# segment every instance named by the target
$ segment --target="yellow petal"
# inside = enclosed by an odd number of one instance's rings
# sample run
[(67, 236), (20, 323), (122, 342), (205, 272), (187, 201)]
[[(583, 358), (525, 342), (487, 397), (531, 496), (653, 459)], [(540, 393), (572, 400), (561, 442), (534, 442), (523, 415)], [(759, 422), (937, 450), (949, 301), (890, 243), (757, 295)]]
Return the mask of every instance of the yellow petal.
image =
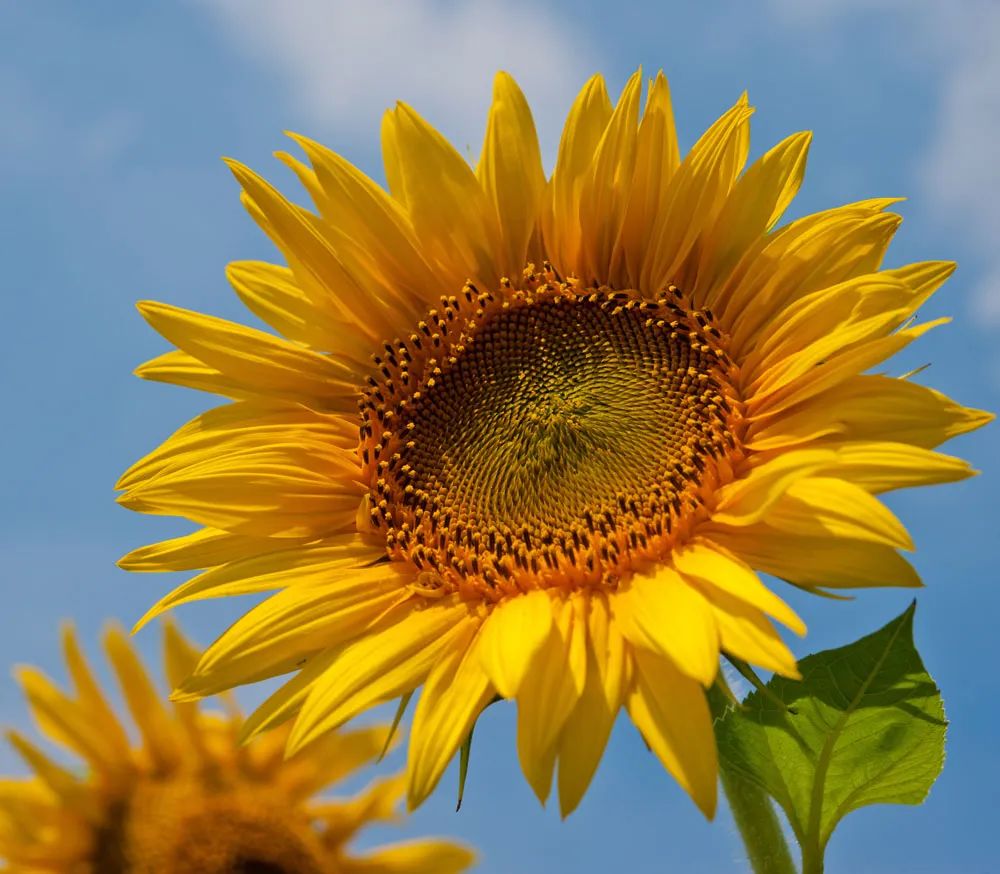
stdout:
[[(766, 518), (769, 525), (786, 532), (805, 536), (843, 538), (865, 540), (911, 551), (915, 547), (905, 528), (895, 515), (877, 499), (860, 487), (844, 480), (827, 477), (809, 477), (793, 484), (788, 491), (771, 509)], [(852, 548), (849, 543), (843, 548)]]
[(48, 788), (58, 796), (62, 805), (67, 806), (79, 815), (93, 820), (99, 817), (100, 813), (89, 794), (86, 785), (77, 779), (71, 771), (53, 761), (37, 747), (17, 732), (7, 730), (6, 737), (10, 744)]
[(754, 242), (771, 229), (795, 196), (804, 176), (807, 155), (812, 136), (811, 132), (801, 132), (787, 138), (758, 159), (737, 182), (710, 232), (700, 258), (695, 294), (711, 306), (710, 288), (724, 279)]
[(273, 538), (257, 538), (232, 534), (214, 528), (201, 528), (190, 534), (137, 548), (120, 559), (118, 565), (123, 569), (135, 572), (152, 572), (194, 570), (213, 567), (237, 560), (248, 555), (257, 555), (276, 550), (286, 549), (289, 545), (288, 540)]
[(84, 656), (72, 626), (68, 624), (63, 626), (62, 639), (64, 660), (78, 701), (85, 710), (91, 723), (119, 750), (128, 748), (129, 744), (128, 737), (118, 718), (107, 701)]
[(176, 470), (211, 458), (216, 455), (242, 449), (269, 448), (277, 444), (293, 444), (311, 441), (333, 446), (353, 456), (358, 443), (357, 423), (342, 416), (320, 413), (300, 405), (268, 399), (231, 403), (206, 411), (184, 425), (153, 451), (131, 466), (116, 483), (116, 489), (130, 489), (168, 470)]
[(412, 690), (424, 681), (437, 661), (446, 655), (467, 632), (472, 619), (465, 604), (457, 597), (447, 597), (418, 610), (409, 602), (387, 613), (376, 627), (341, 650), (338, 657), (327, 671), (316, 680), (297, 718), (289, 739), (289, 751), (294, 752), (325, 732), (336, 728), (361, 712)]
[(901, 220), (898, 215), (880, 212), (888, 201), (874, 201), (858, 204), (851, 204), (804, 217), (761, 239), (757, 246), (752, 246), (728, 279), (713, 294), (713, 309), (725, 317), (735, 350), (749, 349), (754, 338), (763, 327), (774, 324), (776, 314), (799, 298), (855, 277), (876, 271)]
[(781, 639), (774, 627), (757, 608), (714, 587), (705, 586), (705, 592), (712, 603), (719, 630), (722, 649), (729, 654), (743, 660), (791, 678), (799, 678), (795, 657)]
[(191, 675), (180, 685), (180, 691), (202, 696), (288, 672), (305, 656), (328, 647), (337, 647), (357, 636), (405, 594), (399, 573), (383, 565), (376, 567), (341, 571), (341, 578), (325, 583), (293, 586), (270, 597), (240, 617), (205, 651)]
[(852, 542), (849, 548), (830, 538), (803, 537), (785, 533), (764, 524), (737, 529), (713, 529), (709, 524), (704, 531), (706, 535), (757, 569), (805, 587), (830, 588), (887, 586), (918, 587), (922, 585), (912, 566), (892, 548), (881, 544), (859, 541)]
[(141, 365), (134, 371), (135, 375), (146, 380), (178, 385), (234, 399), (254, 397), (268, 392), (259, 391), (257, 387), (244, 381), (227, 376), (184, 351), (172, 350)]
[(500, 695), (509, 699), (515, 698), (523, 680), (537, 654), (548, 638), (552, 625), (553, 602), (544, 590), (534, 590), (505, 601), (491, 611), (484, 624), (482, 632), (482, 643), (478, 650), (484, 671)]
[(586, 677), (586, 625), (572, 599), (568, 599), (562, 603), (546, 641), (537, 654), (518, 691), (518, 752), (522, 770), (540, 801), (544, 804), (548, 796), (554, 769), (559, 734), (582, 693)]
[(564, 274), (579, 273), (582, 238), (580, 208), (580, 199), (584, 178), (592, 164), (594, 153), (607, 125), (612, 109), (603, 77), (597, 74), (586, 82), (572, 105), (563, 130), (556, 162), (548, 192), (548, 207), (544, 214), (544, 231), (545, 249), (550, 258)]
[(535, 126), (528, 103), (512, 77), (504, 72), (497, 72), (493, 86), (493, 99), (488, 116), (482, 154), (475, 173), (496, 215), (503, 243), (498, 266), (501, 274), (517, 278), (528, 261), (528, 246), (535, 229), (546, 184)]
[(851, 442), (837, 448), (837, 464), (831, 471), (873, 493), (879, 493), (898, 488), (911, 487), (957, 481), (973, 475), (977, 472), (966, 462), (961, 459), (906, 444), (886, 442)]
[(646, 105), (637, 135), (634, 172), (622, 221), (617, 255), (620, 261), (609, 279), (625, 287), (639, 288), (642, 267), (645, 260), (653, 227), (664, 206), (669, 183), (680, 162), (675, 125), (668, 83), (661, 70), (650, 84)]
[(882, 273), (852, 279), (798, 299), (776, 316), (774, 324), (759, 334), (754, 350), (741, 363), (741, 377), (756, 391), (772, 390), (808, 372), (816, 365), (861, 343), (884, 336), (899, 326), (911, 315), (916, 303), (911, 289), (902, 282), (884, 278)]
[(122, 505), (145, 513), (182, 516), (198, 523), (243, 535), (315, 539), (353, 529), (362, 489), (357, 482), (357, 460), (348, 453), (314, 440), (303, 440), (235, 450), (222, 456), (206, 455), (195, 463), (165, 471), (152, 480), (139, 483), (117, 499)]
[(620, 620), (623, 634), (634, 645), (654, 651), (670, 659), (682, 672), (707, 686), (713, 682), (718, 669), (718, 635), (712, 612), (703, 595), (670, 567), (662, 565), (647, 573), (636, 573), (614, 600), (615, 615)]
[(290, 585), (306, 585), (330, 581), (332, 576), (350, 573), (361, 580), (389, 572), (361, 566), (379, 556), (355, 535), (344, 535), (319, 543), (251, 556), (212, 569), (189, 580), (157, 602), (139, 621), (133, 631), (137, 631), (156, 616), (181, 604), (203, 599), (271, 591)]
[(816, 449), (787, 452), (753, 468), (745, 476), (717, 490), (717, 509), (712, 515), (713, 520), (726, 525), (749, 525), (760, 521), (793, 483), (836, 461), (836, 456), (832, 451)]
[(104, 645), (132, 717), (143, 738), (146, 751), (158, 768), (167, 771), (177, 765), (181, 758), (176, 727), (162, 701), (162, 697), (153, 684), (128, 640), (119, 628), (111, 627), (104, 634)]
[(411, 810), (416, 808), (431, 794), (458, 748), (468, 736), (480, 713), (493, 697), (494, 690), (482, 667), (478, 651), (484, 639), (481, 631), (465, 649), (458, 648), (432, 670), (421, 693), (413, 718), (407, 761), (408, 785), (408, 803)]
[(632, 720), (663, 765), (691, 797), (704, 815), (710, 819), (714, 816), (717, 797), (717, 756), (711, 718), (703, 689), (698, 683), (679, 672), (669, 660), (642, 649), (636, 649), (633, 653), (635, 664), (635, 682), (627, 698), (626, 705)]
[(336, 353), (341, 360), (350, 362), (361, 374), (367, 361), (366, 348), (368, 344), (352, 323), (337, 315), (332, 307), (316, 301), (295, 281), (294, 274), (287, 268), (262, 262), (240, 261), (228, 264), (226, 271), (228, 280), (244, 304), (256, 315), (288, 339), (308, 345), (314, 349)]
[(696, 580), (704, 586), (719, 590), (769, 614), (801, 636), (806, 633), (806, 626), (793, 610), (764, 584), (747, 564), (710, 541), (693, 541), (672, 553), (671, 560), (680, 573)]
[(762, 450), (769, 442), (775, 444), (785, 436), (830, 433), (842, 434), (845, 440), (892, 441), (931, 449), (954, 436), (974, 430), (993, 420), (994, 414), (962, 406), (939, 392), (908, 380), (880, 375), (865, 375), (854, 377), (814, 398), (798, 408), (751, 429), (750, 446)]
[(295, 675), (282, 685), (249, 715), (240, 728), (239, 737), (240, 743), (245, 744), (259, 735), (287, 722), (290, 718), (297, 714), (311, 691), (316, 680), (324, 674), (339, 656), (340, 650), (330, 649), (319, 652), (308, 658)]
[(344, 874), (426, 874), (430, 872), (437, 874), (458, 874), (472, 866), (476, 860), (475, 853), (460, 845), (440, 840), (418, 840), (394, 845), (383, 846), (364, 856), (353, 856), (340, 863)]
[(600, 761), (619, 710), (623, 703), (629, 677), (625, 642), (613, 621), (605, 597), (596, 594), (589, 597), (586, 681), (580, 698), (562, 730), (558, 753), (558, 783), (560, 811), (564, 818), (576, 809), (588, 788)]
[(301, 146), (308, 156), (326, 196), (327, 210), (324, 215), (328, 224), (342, 229), (344, 237), (352, 241), (384, 275), (385, 283), (395, 292), (393, 299), (413, 307), (422, 301), (424, 307), (435, 301), (440, 291), (436, 287), (436, 277), (422, 254), (411, 224), (402, 207), (377, 184), (341, 156), (310, 139), (290, 132), (291, 137)]
[(405, 206), (426, 255), (441, 271), (440, 284), (454, 292), (468, 277), (494, 288), (500, 278), (496, 268), (496, 255), (501, 244), (496, 215), (470, 166), (445, 138), (409, 107), (401, 103), (383, 117), (383, 152), (390, 189), (394, 197)]
[(104, 734), (100, 723), (92, 721), (86, 707), (75, 702), (59, 690), (46, 676), (36, 669), (28, 667), (20, 667), (16, 673), (36, 723), (43, 733), (57, 743), (75, 751), (82, 756), (104, 776), (120, 772), (122, 768), (121, 747), (115, 746), (116, 736)]
[(943, 318), (897, 332), (890, 335), (865, 342), (814, 366), (811, 370), (788, 383), (771, 390), (755, 395), (747, 400), (748, 412), (752, 418), (776, 416), (788, 409), (840, 384), (897, 353), (928, 331), (936, 327), (949, 322), (950, 318)]
[(307, 799), (377, 759), (384, 747), (388, 736), (388, 727), (384, 725), (373, 725), (349, 731), (344, 730), (324, 735), (295, 755), (286, 758), (277, 775), (282, 790), (292, 801), (299, 802)]
[(357, 388), (352, 371), (326, 357), (263, 332), (210, 316), (148, 300), (138, 305), (140, 312), (153, 328), (177, 347), (244, 386), (259, 386), (260, 394), (278, 393), (288, 401), (300, 401), (324, 409), (338, 409), (344, 412), (356, 411)]
[(609, 276), (613, 248), (618, 239), (633, 172), (636, 152), (639, 103), (642, 81), (641, 70), (637, 70), (629, 79), (609, 120), (594, 155), (590, 172), (584, 175), (580, 195), (580, 210), (583, 278), (603, 280)]
[(324, 233), (331, 227), (322, 225), (316, 217), (290, 203), (268, 183), (250, 169), (236, 161), (226, 160), (227, 164), (245, 192), (244, 202), (257, 222), (283, 252), (299, 285), (320, 306), (328, 305), (341, 318), (353, 323), (356, 330), (373, 338), (392, 336), (399, 331), (394, 328), (391, 309), (350, 273)]
[(671, 281), (681, 282), (680, 269), (701, 233), (715, 221), (746, 159), (749, 140), (749, 119), (753, 111), (744, 96), (707, 130), (692, 148), (671, 179), (663, 208), (652, 237), (650, 251), (642, 272), (641, 288), (649, 291), (658, 290)]

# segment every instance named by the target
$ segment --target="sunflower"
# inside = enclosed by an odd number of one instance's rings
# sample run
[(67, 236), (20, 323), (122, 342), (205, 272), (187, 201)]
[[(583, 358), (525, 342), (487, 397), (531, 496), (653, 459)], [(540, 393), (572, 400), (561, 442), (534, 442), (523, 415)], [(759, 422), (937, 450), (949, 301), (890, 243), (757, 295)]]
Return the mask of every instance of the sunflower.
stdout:
[[(446, 841), (424, 840), (384, 847), (364, 856), (353, 856), (345, 846), (365, 825), (391, 819), (405, 787), (405, 775), (382, 779), (352, 799), (316, 799), (316, 793), (378, 756), (390, 736), (385, 725), (327, 734), (285, 759), (286, 732), (278, 731), (244, 746), (237, 742), (243, 720), (230, 699), (224, 713), (204, 713), (195, 702), (166, 706), (123, 632), (112, 627), (103, 643), (142, 741), (137, 747), (107, 701), (84, 658), (73, 631), (67, 627), (64, 637), (65, 658), (74, 691), (69, 696), (35, 668), (20, 668), (19, 677), (38, 727), (53, 741), (86, 761), (86, 775), (64, 767), (18, 732), (8, 732), (9, 741), (34, 772), (32, 778), (0, 780), (0, 868), (13, 874), (378, 874), (458, 873), (473, 863), (469, 850)], [(176, 684), (194, 668), (199, 655), (172, 625), (164, 631), (164, 658), (169, 682)]]
[(497, 75), (481, 157), (474, 170), (440, 134), (405, 104), (386, 112), (382, 132), (387, 191), (321, 144), (293, 134), (309, 163), (278, 153), (308, 191), (313, 207), (294, 205), (247, 167), (229, 160), (251, 215), (280, 250), (287, 264), (231, 263), (227, 276), (244, 304), (281, 336), (160, 303), (139, 305), (146, 320), (177, 348), (138, 368), (139, 376), (219, 394), (230, 401), (195, 418), (123, 475), (121, 504), (142, 512), (186, 517), (202, 526), (192, 534), (133, 550), (121, 563), (133, 571), (202, 571), (156, 604), (142, 622), (182, 603), (228, 595), (273, 592), (218, 638), (176, 692), (181, 701), (284, 673), (292, 676), (248, 719), (248, 737), (294, 717), (289, 743), (294, 752), (375, 705), (423, 688), (413, 715), (408, 764), (410, 806), (426, 798), (488, 704), (499, 698), (518, 701), (518, 759), (543, 804), (556, 774), (561, 811), (575, 809), (593, 776), (617, 713), (624, 707), (654, 753), (709, 817), (716, 806), (716, 754), (705, 689), (716, 680), (720, 653), (793, 677), (797, 664), (770, 619), (802, 635), (803, 622), (756, 575), (763, 571), (810, 591), (862, 586), (918, 586), (918, 576), (898, 551), (913, 548), (906, 530), (876, 496), (891, 489), (964, 479), (971, 469), (932, 448), (990, 419), (906, 378), (864, 373), (945, 320), (915, 325), (912, 314), (953, 272), (951, 262), (878, 269), (900, 217), (886, 211), (893, 198), (852, 203), (773, 228), (801, 185), (810, 134), (795, 133), (746, 169), (751, 109), (744, 95), (680, 158), (666, 79), (651, 80), (641, 113), (642, 76), (636, 72), (613, 107), (600, 75), (587, 82), (569, 112), (552, 177), (546, 179), (530, 109), (510, 75)]

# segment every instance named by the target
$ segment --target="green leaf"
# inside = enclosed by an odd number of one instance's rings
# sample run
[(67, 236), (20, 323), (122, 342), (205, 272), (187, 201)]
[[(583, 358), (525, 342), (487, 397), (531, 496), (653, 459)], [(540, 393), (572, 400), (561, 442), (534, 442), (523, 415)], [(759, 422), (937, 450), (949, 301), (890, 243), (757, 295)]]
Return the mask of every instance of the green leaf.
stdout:
[(740, 710), (730, 709), (716, 725), (721, 766), (762, 787), (782, 807), (803, 850), (804, 871), (822, 871), (822, 854), (835, 826), (849, 812), (874, 803), (918, 804), (925, 798), (943, 765), (946, 722), (939, 690), (924, 667), (912, 639), (914, 604), (878, 631), (847, 646), (814, 654), (800, 660), (801, 682), (774, 676), (766, 686), (770, 694), (751, 693)]

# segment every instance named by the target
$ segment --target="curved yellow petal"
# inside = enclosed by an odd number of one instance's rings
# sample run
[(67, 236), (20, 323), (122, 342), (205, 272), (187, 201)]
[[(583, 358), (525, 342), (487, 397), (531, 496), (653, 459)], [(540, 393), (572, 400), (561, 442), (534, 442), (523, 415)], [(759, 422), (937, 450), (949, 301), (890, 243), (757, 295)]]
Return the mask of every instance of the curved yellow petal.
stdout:
[(471, 850), (450, 842), (425, 839), (385, 846), (363, 856), (349, 858), (338, 863), (344, 874), (429, 874), (459, 874), (475, 864), (476, 856)]
[(525, 594), (511, 598), (492, 610), (483, 625), (481, 644), (478, 650), (483, 669), (501, 697), (511, 699), (516, 697), (523, 681), (539, 651), (548, 639), (552, 627), (554, 606), (551, 597), (542, 590), (534, 590)]
[(153, 328), (177, 347), (242, 385), (259, 386), (261, 393), (272, 392), (279, 394), (287, 400), (318, 404), (323, 408), (352, 412), (356, 409), (357, 390), (351, 370), (323, 356), (268, 334), (221, 319), (147, 300), (138, 305), (140, 312)]
[(792, 451), (782, 454), (753, 468), (744, 476), (718, 490), (716, 494), (716, 510), (712, 515), (713, 521), (727, 525), (749, 525), (760, 521), (793, 483), (836, 461), (837, 455), (829, 450), (816, 449)]
[(634, 170), (627, 201), (623, 214), (619, 239), (609, 280), (624, 287), (638, 288), (654, 224), (664, 205), (669, 183), (680, 162), (675, 125), (668, 83), (661, 70), (650, 83), (646, 104), (637, 134)]
[(633, 645), (654, 651), (672, 660), (678, 669), (706, 686), (712, 684), (718, 669), (718, 635), (711, 609), (702, 594), (669, 566), (662, 565), (646, 573), (636, 573), (614, 599), (614, 610), (625, 636)]
[(625, 703), (630, 717), (660, 761), (690, 796), (705, 816), (710, 819), (714, 816), (717, 798), (717, 755), (711, 717), (703, 689), (698, 683), (679, 672), (668, 659), (641, 649), (635, 649), (633, 653), (635, 665), (635, 681)]
[(331, 582), (308, 585), (295, 585), (273, 595), (241, 616), (203, 654), (194, 670), (179, 687), (179, 692), (203, 696), (293, 670), (304, 656), (328, 647), (335, 648), (356, 637), (404, 595), (399, 574), (383, 565), (375, 574), (372, 568), (353, 570), (344, 568)]
[(979, 428), (993, 420), (993, 414), (961, 405), (939, 392), (909, 380), (881, 375), (863, 375), (854, 377), (809, 400), (796, 409), (762, 423), (752, 423), (748, 442), (751, 448), (763, 450), (769, 445), (777, 447), (782, 439), (803, 442), (812, 436), (837, 434), (848, 440), (887, 441), (910, 444), (931, 450), (950, 438)]
[(721, 645), (724, 651), (735, 657), (791, 678), (799, 678), (795, 657), (781, 639), (774, 627), (757, 608), (714, 587), (706, 587), (706, 595), (712, 603), (714, 615), (719, 629)]
[(628, 80), (596, 148), (590, 172), (584, 175), (580, 195), (580, 213), (582, 248), (580, 264), (581, 276), (588, 281), (609, 275), (614, 248), (618, 239), (635, 164), (639, 108), (642, 80), (641, 70), (637, 70)]
[[(690, 254), (699, 235), (714, 222), (746, 160), (749, 143), (749, 119), (753, 112), (744, 95), (737, 103), (709, 128), (695, 144), (671, 179), (665, 198), (664, 208), (653, 231), (650, 250), (642, 271), (640, 289), (649, 292), (657, 291), (670, 282), (684, 283), (681, 267)], [(684, 221), (678, 221), (676, 216), (684, 216)]]
[(705, 535), (740, 557), (754, 568), (804, 587), (829, 588), (891, 586), (920, 587), (922, 583), (912, 566), (892, 548), (881, 544), (862, 541), (853, 542), (845, 549), (842, 542), (826, 537), (805, 537), (784, 533), (763, 523), (738, 529), (713, 529), (706, 525)]
[(534, 121), (528, 103), (513, 78), (505, 72), (498, 72), (493, 82), (493, 98), (488, 117), (482, 153), (475, 173), (496, 215), (502, 242), (502, 249), (498, 256), (498, 269), (502, 275), (517, 279), (530, 258), (528, 254), (529, 244), (536, 229), (546, 182)]
[(458, 748), (468, 736), (480, 713), (493, 697), (494, 690), (482, 667), (477, 649), (483, 644), (481, 631), (465, 649), (458, 648), (432, 670), (421, 692), (412, 723), (407, 763), (408, 787), (407, 792), (409, 809), (415, 809), (431, 794)]
[(581, 615), (577, 597), (565, 600), (560, 606), (555, 621), (544, 644), (537, 654), (531, 667), (524, 677), (518, 691), (518, 719), (517, 740), (519, 760), (524, 774), (539, 800), (544, 804), (551, 786), (559, 735), (583, 691), (586, 679), (586, 619)]
[(804, 175), (808, 151), (812, 136), (811, 132), (802, 132), (790, 136), (760, 157), (738, 180), (711, 230), (707, 233), (700, 257), (694, 294), (712, 306), (712, 288), (723, 281), (743, 256), (778, 220), (797, 193)]
[(602, 595), (589, 595), (587, 612), (588, 634), (586, 679), (578, 702), (564, 725), (559, 741), (557, 782), (561, 815), (564, 819), (578, 806), (588, 788), (600, 761), (617, 715), (623, 703), (630, 675), (625, 642), (611, 615), (608, 603)]
[(200, 528), (190, 534), (136, 548), (117, 561), (120, 568), (134, 572), (152, 572), (197, 570), (214, 567), (244, 558), (248, 555), (257, 555), (288, 548), (289, 544), (286, 539), (243, 536), (212, 528)]
[(612, 114), (612, 108), (603, 77), (598, 73), (586, 82), (572, 105), (563, 129), (555, 165), (548, 191), (546, 207), (543, 212), (543, 229), (545, 248), (550, 260), (565, 274), (574, 274), (580, 271), (580, 258), (582, 243), (580, 199), (586, 174), (591, 166), (596, 148), (602, 137)]
[(830, 470), (873, 493), (879, 493), (899, 488), (911, 487), (958, 481), (975, 475), (976, 471), (964, 460), (918, 447), (900, 443), (856, 441), (837, 446), (837, 465)]
[(238, 261), (227, 264), (226, 275), (231, 285), (248, 309), (288, 339), (309, 346), (313, 349), (335, 353), (340, 359), (348, 362), (363, 378), (370, 353), (370, 345), (357, 330), (356, 326), (334, 312), (327, 302), (317, 301), (296, 281), (293, 273), (287, 268), (263, 262), (249, 261)]
[(362, 566), (378, 557), (378, 553), (356, 535), (346, 534), (313, 544), (254, 555), (213, 568), (187, 581), (160, 600), (142, 617), (133, 630), (137, 631), (155, 617), (181, 604), (203, 599), (271, 591), (291, 585), (304, 585), (329, 581), (330, 577), (350, 569), (357, 578), (377, 577), (392, 571)]
[[(901, 549), (912, 550), (914, 545), (906, 529), (895, 515), (876, 498), (859, 486), (845, 480), (829, 477), (815, 476), (797, 481), (769, 511), (766, 518), (767, 524), (785, 532), (806, 536), (867, 540)], [(852, 548), (852, 544), (845, 544), (844, 548)]]
[(696, 580), (706, 587), (717, 589), (767, 613), (801, 636), (806, 633), (806, 626), (794, 611), (765, 585), (747, 564), (710, 541), (693, 541), (672, 553), (672, 562), (679, 572)]
[(414, 689), (424, 681), (437, 661), (450, 651), (467, 633), (472, 619), (466, 606), (459, 598), (449, 597), (417, 609), (408, 602), (385, 614), (379, 624), (364, 636), (344, 647), (328, 670), (315, 680), (294, 724), (288, 743), (289, 751), (293, 753), (325, 732), (338, 727), (364, 710)]
[(471, 167), (443, 136), (407, 105), (400, 103), (383, 116), (383, 154), (391, 193), (405, 207), (427, 258), (438, 268), (438, 284), (454, 293), (470, 278), (484, 283), (486, 287), (496, 287), (500, 277), (496, 267), (496, 255), (500, 242), (496, 216)]
[(881, 212), (892, 200), (884, 200), (850, 204), (804, 217), (767, 236), (751, 247), (738, 266), (713, 296), (713, 309), (723, 315), (731, 336), (734, 351), (741, 352), (750, 345), (760, 330), (772, 322), (776, 314), (799, 298), (858, 276), (876, 271), (901, 220), (898, 215)]
[(181, 350), (172, 350), (137, 367), (134, 372), (137, 377), (147, 380), (177, 385), (234, 399), (250, 398), (268, 394), (267, 390), (259, 390), (257, 386), (225, 375), (189, 354)]
[(132, 717), (142, 736), (147, 754), (161, 768), (166, 770), (176, 765), (182, 759), (176, 728), (156, 689), (131, 645), (122, 630), (112, 625), (104, 634), (104, 647), (117, 677), (122, 693)]

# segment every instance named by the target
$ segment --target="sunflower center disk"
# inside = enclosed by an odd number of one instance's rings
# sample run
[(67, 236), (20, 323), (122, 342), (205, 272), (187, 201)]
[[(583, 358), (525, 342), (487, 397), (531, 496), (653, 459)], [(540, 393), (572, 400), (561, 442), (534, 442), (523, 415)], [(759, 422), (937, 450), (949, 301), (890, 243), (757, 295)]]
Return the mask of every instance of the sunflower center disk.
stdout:
[(582, 290), (543, 275), (534, 277), (526, 290), (484, 295), (466, 287), (463, 298), (448, 298), (407, 342), (386, 343), (386, 355), (362, 405), (362, 454), (372, 478), (371, 519), (386, 534), (390, 555), (409, 559), (422, 571), (429, 592), (468, 589), (489, 596), (539, 586), (613, 585), (633, 560), (660, 553), (698, 513), (704, 491), (735, 451), (732, 367), (708, 312), (692, 310), (674, 288), (658, 301), (642, 300), (632, 292)]
[(258, 786), (209, 790), (198, 783), (163, 781), (140, 786), (127, 808), (120, 812), (119, 821), (98, 843), (94, 869), (105, 874), (179, 874), (193, 871), (202, 874), (330, 874), (320, 839), (306, 816), (290, 816), (286, 808), (262, 796)]

